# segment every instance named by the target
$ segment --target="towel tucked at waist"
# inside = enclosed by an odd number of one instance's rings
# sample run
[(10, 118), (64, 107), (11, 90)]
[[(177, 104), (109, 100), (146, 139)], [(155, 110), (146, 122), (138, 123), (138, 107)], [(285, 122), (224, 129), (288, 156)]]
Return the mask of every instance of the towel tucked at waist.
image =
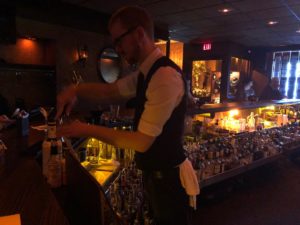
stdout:
[(191, 162), (187, 159), (184, 162), (179, 165), (179, 171), (181, 183), (183, 187), (184, 187), (186, 192), (189, 196), (189, 203), (192, 208), (196, 209), (196, 196), (200, 193), (200, 189), (198, 181), (196, 175), (195, 171), (192, 166)]

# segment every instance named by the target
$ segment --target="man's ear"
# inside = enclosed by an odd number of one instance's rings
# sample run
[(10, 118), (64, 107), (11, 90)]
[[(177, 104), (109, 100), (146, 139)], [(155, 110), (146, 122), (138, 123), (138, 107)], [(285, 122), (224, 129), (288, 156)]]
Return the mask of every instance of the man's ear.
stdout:
[(138, 26), (136, 29), (136, 32), (138, 40), (143, 40), (145, 38), (146, 34), (146, 33), (143, 27), (142, 26)]

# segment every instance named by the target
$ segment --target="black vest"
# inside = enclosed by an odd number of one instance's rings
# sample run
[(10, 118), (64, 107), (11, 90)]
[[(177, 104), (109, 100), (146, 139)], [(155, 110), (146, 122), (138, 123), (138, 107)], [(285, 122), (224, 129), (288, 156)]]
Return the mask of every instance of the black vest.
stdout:
[[(173, 168), (183, 162), (185, 159), (184, 151), (182, 145), (182, 139), (184, 127), (184, 121), (186, 109), (186, 83), (182, 75), (184, 83), (185, 90), (184, 95), (180, 103), (173, 111), (170, 117), (166, 122), (160, 135), (156, 137), (155, 141), (153, 143), (147, 151), (143, 153), (137, 152), (135, 154), (135, 158), (138, 168), (144, 170), (160, 170)], [(145, 102), (147, 101), (146, 95), (146, 91), (149, 83), (154, 73), (161, 67), (169, 66), (173, 68), (181, 74), (182, 74), (181, 70), (176, 64), (166, 57), (165, 56), (160, 58), (153, 64), (146, 77), (144, 81), (138, 81), (137, 89), (136, 94), (136, 105), (134, 123), (134, 130), (137, 130), (138, 124), (144, 109)]]

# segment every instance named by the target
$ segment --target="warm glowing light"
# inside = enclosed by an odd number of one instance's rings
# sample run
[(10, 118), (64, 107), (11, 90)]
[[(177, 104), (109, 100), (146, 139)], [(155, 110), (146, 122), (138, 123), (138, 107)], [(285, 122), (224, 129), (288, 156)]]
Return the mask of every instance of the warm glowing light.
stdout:
[(236, 64), (237, 62), (238, 64), (239, 59), (236, 57), (232, 57)]
[(86, 60), (88, 57), (88, 49), (86, 45), (82, 45), (84, 46), (80, 46), (77, 48), (78, 54), (78, 60)]
[(269, 25), (273, 25), (278, 24), (278, 21), (268, 21), (267, 25), (268, 24)]
[(274, 126), (273, 124), (274, 123), (266, 120), (264, 120), (263, 124), (264, 122), (264, 125), (265, 128), (270, 128)]
[(274, 111), (275, 110), (275, 106), (273, 105), (271, 106), (269, 106), (265, 107), (265, 109)]
[[(168, 42), (166, 40), (158, 39), (155, 43), (155, 45), (164, 45)], [(170, 42), (171, 44), (176, 43), (178, 43), (178, 41), (174, 40), (170, 40)]]
[(230, 110), (229, 113), (229, 117), (233, 117), (238, 115), (239, 114), (239, 110), (235, 109), (236, 110)]
[(273, 105), (269, 106), (259, 108), (259, 114), (260, 114), (265, 111), (274, 111), (275, 110), (275, 106)]
[(228, 8), (225, 8), (217, 10), (222, 13), (226, 14), (232, 11), (232, 9)]
[(183, 50), (184, 44), (181, 42), (176, 42), (171, 41), (170, 50), (170, 56), (169, 56), (171, 60), (173, 60), (181, 69), (183, 65)]
[(101, 58), (101, 61), (104, 63), (112, 63), (114, 61), (111, 59), (105, 58)]
[(155, 42), (155, 45), (164, 45), (168, 42), (167, 41), (159, 39)]
[(26, 39), (19, 39), (19, 43), (22, 48), (24, 48), (28, 49), (29, 48), (33, 48), (35, 44), (36, 43), (32, 40)]
[[(178, 41), (172, 40), (170, 40), (170, 47), (169, 58), (175, 62), (180, 68), (182, 68), (183, 62), (183, 43)], [(164, 40), (157, 40), (155, 43), (155, 44), (166, 56), (166, 49), (167, 45), (165, 44), (168, 43)]]

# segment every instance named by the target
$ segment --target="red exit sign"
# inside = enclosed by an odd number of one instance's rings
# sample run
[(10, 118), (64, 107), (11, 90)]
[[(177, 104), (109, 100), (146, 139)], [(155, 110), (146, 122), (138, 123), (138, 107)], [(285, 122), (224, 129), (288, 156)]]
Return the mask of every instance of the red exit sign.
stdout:
[(211, 50), (211, 43), (204, 43), (203, 46), (203, 50), (206, 51)]

